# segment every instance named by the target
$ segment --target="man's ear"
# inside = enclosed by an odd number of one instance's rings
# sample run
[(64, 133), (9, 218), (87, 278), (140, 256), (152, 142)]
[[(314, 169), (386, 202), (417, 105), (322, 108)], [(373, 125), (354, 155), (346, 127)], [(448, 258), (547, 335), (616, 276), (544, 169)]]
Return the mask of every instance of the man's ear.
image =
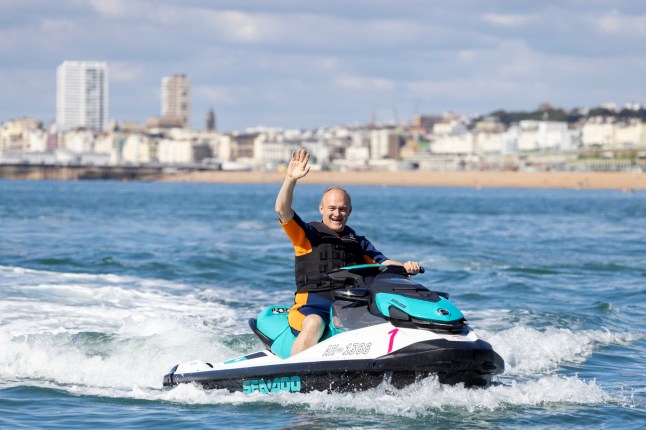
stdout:
[(319, 205), (319, 210), (322, 216), (323, 214), (324, 216), (324, 209), (322, 204)]

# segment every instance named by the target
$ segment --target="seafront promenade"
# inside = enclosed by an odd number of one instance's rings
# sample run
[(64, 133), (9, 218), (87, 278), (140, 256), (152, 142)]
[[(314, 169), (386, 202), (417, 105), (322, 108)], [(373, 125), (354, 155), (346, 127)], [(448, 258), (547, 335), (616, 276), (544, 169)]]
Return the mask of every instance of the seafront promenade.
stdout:
[[(502, 172), (493, 171), (481, 172), (442, 172), (420, 171), (384, 172), (373, 171), (363, 172), (313, 171), (304, 178), (301, 183), (320, 184), (401, 186), (428, 186), (490, 188), (494, 187), (505, 188), (602, 189), (616, 189), (625, 191), (646, 189), (646, 173), (640, 172)], [(239, 183), (281, 183), (285, 174), (276, 172), (236, 172), (214, 171), (195, 171), (193, 172), (181, 172), (161, 175), (158, 180), (172, 182)]]
[[(626, 191), (635, 190), (646, 190), (646, 172), (610, 172), (606, 171), (556, 172), (469, 171), (460, 172), (417, 171), (312, 171), (303, 179), (301, 183), (320, 184), (401, 186), (425, 186), (487, 188), (542, 188), (565, 189), (614, 189)], [(182, 182), (223, 183), (282, 183), (285, 173), (262, 171), (169, 170), (161, 167), (109, 166), (55, 166), (1, 165), (0, 170), (0, 179), (21, 180), (104, 180)]]

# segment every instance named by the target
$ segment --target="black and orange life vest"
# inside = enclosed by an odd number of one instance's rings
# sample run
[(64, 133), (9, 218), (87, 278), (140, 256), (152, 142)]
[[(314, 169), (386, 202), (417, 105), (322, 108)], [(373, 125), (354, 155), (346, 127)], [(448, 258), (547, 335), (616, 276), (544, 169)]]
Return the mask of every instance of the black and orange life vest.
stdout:
[(345, 236), (341, 236), (321, 222), (311, 222), (310, 225), (319, 232), (319, 239), (317, 243), (312, 243), (312, 252), (295, 258), (295, 272), (297, 292), (307, 292), (326, 291), (344, 287), (341, 285), (336, 285), (325, 276), (325, 272), (347, 266), (363, 264), (364, 251), (351, 228), (344, 229)]

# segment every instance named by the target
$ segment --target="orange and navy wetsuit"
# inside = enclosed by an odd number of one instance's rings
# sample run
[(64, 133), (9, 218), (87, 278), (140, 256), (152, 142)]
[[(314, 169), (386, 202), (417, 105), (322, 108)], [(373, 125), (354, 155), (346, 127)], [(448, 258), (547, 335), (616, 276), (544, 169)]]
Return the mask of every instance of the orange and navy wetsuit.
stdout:
[[(297, 291), (295, 295), (295, 303), (290, 310), (288, 320), (292, 330), (296, 335), (302, 330), (302, 322), (307, 315), (314, 314), (319, 315), (327, 326), (330, 320), (330, 307), (332, 303), (330, 291)], [(306, 223), (294, 212), (294, 217), (281, 225), (293, 244), (297, 261), (311, 253), (323, 243), (325, 234), (315, 227), (316, 223)], [(347, 225), (344, 230), (336, 235), (340, 238), (350, 237), (354, 244), (358, 243), (362, 253), (359, 257), (363, 261), (355, 261), (355, 264), (367, 263), (371, 264), (384, 262), (387, 258), (373, 246), (371, 242), (363, 236), (359, 236)], [(297, 272), (297, 290), (303, 290), (300, 287)]]

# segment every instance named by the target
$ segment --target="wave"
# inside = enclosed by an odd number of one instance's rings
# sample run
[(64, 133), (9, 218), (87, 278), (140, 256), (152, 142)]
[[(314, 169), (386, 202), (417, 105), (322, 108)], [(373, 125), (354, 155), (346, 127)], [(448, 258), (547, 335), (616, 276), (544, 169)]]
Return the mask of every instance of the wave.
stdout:
[(489, 332), (482, 330), (478, 330), (483, 336), (505, 360), (505, 375), (514, 376), (544, 374), (552, 372), (565, 364), (581, 364), (596, 350), (607, 345), (626, 345), (645, 338), (643, 334), (625, 333), (615, 333), (605, 330), (574, 330), (559, 328), (549, 328), (541, 330), (526, 326), (518, 326), (497, 332)]
[[(550, 327), (539, 330), (523, 323), (516, 325), (508, 320), (508, 312), (493, 311), (499, 318), (480, 331), (505, 360), (507, 367), (500, 380), (503, 384), (482, 389), (468, 389), (461, 386), (444, 386), (431, 377), (416, 385), (400, 390), (385, 386), (362, 393), (340, 394), (313, 393), (263, 396), (203, 390), (193, 385), (184, 385), (170, 389), (162, 389), (162, 376), (175, 364), (196, 359), (220, 361), (261, 348), (260, 342), (247, 332), (244, 321), (260, 309), (259, 303), (277, 302), (289, 297), (288, 292), (250, 291), (211, 285), (189, 286), (173, 282), (127, 276), (62, 273), (0, 266), (0, 277), (7, 286), (0, 307), (4, 323), (0, 328), (0, 388), (15, 386), (31, 386), (60, 389), (73, 394), (176, 402), (186, 404), (235, 404), (251, 402), (277, 403), (283, 405), (305, 405), (314, 410), (352, 409), (360, 412), (417, 417), (437, 413), (438, 409), (457, 407), (469, 410), (505, 408), (509, 405), (535, 405), (545, 403), (592, 404), (621, 401), (594, 381), (581, 379), (570, 369), (563, 374), (564, 367), (582, 364), (597, 350), (612, 345), (627, 345), (644, 339), (644, 335), (598, 330), (579, 330)], [(487, 313), (478, 313), (485, 321)]]
[(234, 404), (264, 402), (285, 405), (306, 405), (312, 410), (331, 412), (353, 410), (362, 413), (372, 413), (410, 417), (415, 418), (432, 415), (454, 408), (465, 409), (470, 412), (480, 409), (492, 410), (512, 406), (531, 406), (547, 404), (597, 404), (612, 401), (612, 397), (593, 381), (584, 381), (574, 377), (565, 377), (553, 375), (520, 384), (502, 385), (474, 389), (440, 384), (436, 378), (430, 377), (417, 384), (398, 390), (386, 385), (362, 392), (330, 394), (320, 392), (270, 395), (233, 393), (221, 391), (206, 391), (192, 385), (178, 386), (167, 392), (156, 392), (139, 389), (135, 395), (173, 402), (195, 404)]
[(288, 303), (292, 300), (288, 291), (271, 291), (255, 290), (245, 285), (188, 285), (180, 282), (123, 275), (107, 274), (64, 273), (5, 266), (0, 266), (0, 278), (3, 284), (3, 299), (0, 303), (0, 311), (5, 321), (11, 324), (14, 332), (24, 334), (48, 332), (83, 331), (103, 331), (107, 329), (117, 330), (127, 318), (154, 318), (192, 316), (202, 316), (206, 324), (229, 330), (245, 326), (246, 319), (257, 314), (264, 303), (281, 302)]
[(193, 384), (183, 384), (171, 389), (159, 389), (133, 384), (128, 387), (109, 387), (74, 385), (62, 386), (50, 382), (21, 384), (64, 390), (74, 395), (170, 402), (185, 405), (224, 405), (263, 404), (302, 408), (321, 413), (347, 413), (365, 415), (401, 416), (411, 418), (428, 417), (452, 412), (488, 410), (492, 411), (517, 406), (576, 405), (593, 405), (610, 403), (633, 406), (633, 401), (621, 395), (611, 395), (593, 380), (587, 381), (574, 376), (551, 375), (523, 383), (513, 382), (507, 385), (497, 385), (484, 388), (466, 388), (461, 385), (451, 386), (441, 384), (433, 376), (402, 389), (396, 389), (385, 384), (373, 389), (360, 392), (340, 393), (314, 392), (306, 393), (244, 394), (240, 392), (231, 393), (225, 390), (205, 390)]
[(475, 408), (495, 409), (513, 405), (535, 405), (545, 403), (569, 403), (592, 404), (617, 401), (593, 380), (587, 381), (574, 376), (558, 375), (557, 370), (562, 363), (581, 363), (597, 348), (611, 344), (633, 342), (635, 337), (602, 331), (576, 331), (549, 329), (543, 332), (527, 327), (515, 327), (496, 334), (488, 334), (489, 338), (507, 362), (507, 371), (500, 379), (505, 384), (479, 389), (440, 385), (433, 376), (419, 384), (399, 390), (384, 386), (364, 393), (340, 394), (313, 393), (270, 396), (245, 395), (218, 390), (210, 391), (191, 385), (184, 385), (167, 390), (161, 388), (161, 377), (176, 363), (198, 359), (220, 361), (260, 348), (260, 343), (251, 335), (235, 335), (207, 327), (200, 317), (152, 317), (140, 316), (126, 319), (120, 328), (113, 332), (45, 333), (14, 336), (5, 327), (0, 332), (0, 386), (29, 385), (61, 389), (74, 394), (167, 401), (190, 404), (234, 404), (250, 402), (263, 402), (306, 405), (313, 409), (351, 408), (363, 411), (409, 416), (425, 415), (434, 409), (455, 406), (471, 410)]

